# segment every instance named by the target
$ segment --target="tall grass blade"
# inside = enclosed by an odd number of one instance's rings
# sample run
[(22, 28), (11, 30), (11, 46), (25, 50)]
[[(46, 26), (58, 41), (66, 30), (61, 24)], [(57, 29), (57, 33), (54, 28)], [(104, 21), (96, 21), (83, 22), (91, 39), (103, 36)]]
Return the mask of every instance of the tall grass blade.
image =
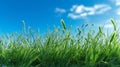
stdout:
[(114, 20), (112, 18), (111, 21), (114, 27), (114, 31), (116, 31), (116, 24)]
[(63, 19), (62, 18), (61, 23), (62, 25), (64, 30), (66, 30), (66, 26)]
[(102, 27), (100, 25), (99, 27), (99, 33), (104, 33), (102, 31)]
[(110, 43), (113, 41), (116, 35), (116, 32), (114, 32), (110, 40)]

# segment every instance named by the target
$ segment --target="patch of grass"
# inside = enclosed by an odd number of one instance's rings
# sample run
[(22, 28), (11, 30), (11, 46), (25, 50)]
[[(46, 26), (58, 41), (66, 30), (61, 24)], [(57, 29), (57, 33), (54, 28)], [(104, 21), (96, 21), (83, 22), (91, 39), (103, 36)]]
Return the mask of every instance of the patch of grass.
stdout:
[[(24, 32), (20, 33), (15, 33), (7, 35), (2, 35), (0, 39), (0, 67), (4, 67), (8, 66), (13, 67), (120, 67), (120, 37), (118, 32), (117, 31), (116, 25), (113, 19), (111, 21), (114, 27), (114, 29), (113, 33), (109, 34), (109, 35), (104, 33), (103, 30), (102, 26), (98, 28), (99, 31), (95, 34), (94, 35), (95, 31), (93, 30), (88, 31), (87, 35), (85, 35), (84, 30), (83, 28), (79, 28), (77, 29), (78, 31), (76, 35), (71, 34), (70, 30), (66, 28), (65, 24), (63, 20), (61, 21), (63, 28), (62, 30), (58, 28), (56, 28), (51, 32), (47, 32), (47, 34), (43, 36), (40, 35), (39, 32), (35, 32), (30, 29), (27, 32), (24, 26)], [(86, 28), (89, 25), (85, 25)], [(25, 27), (25, 22), (24, 25)]]

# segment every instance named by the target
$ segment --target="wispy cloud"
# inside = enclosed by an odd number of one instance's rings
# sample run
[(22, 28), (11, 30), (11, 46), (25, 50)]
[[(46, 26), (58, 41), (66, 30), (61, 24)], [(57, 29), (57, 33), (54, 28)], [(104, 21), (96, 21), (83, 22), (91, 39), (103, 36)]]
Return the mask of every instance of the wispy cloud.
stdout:
[(83, 5), (73, 5), (71, 9), (70, 10), (70, 14), (69, 12), (68, 17), (72, 18), (73, 19), (77, 19), (88, 16), (93, 15), (99, 14), (103, 14), (111, 9), (112, 8), (108, 5), (104, 4), (97, 4), (92, 7), (87, 7)]
[(111, 2), (113, 2), (117, 8), (115, 10), (116, 14), (119, 15), (120, 15), (120, 0), (111, 0)]
[(116, 11), (117, 15), (120, 15), (120, 9), (119, 7)]
[(119, 6), (120, 6), (120, 0), (116, 0), (116, 5)]
[(120, 0), (110, 0), (115, 3), (116, 6), (120, 6)]
[(66, 13), (66, 10), (62, 8), (55, 8), (55, 12), (58, 13)]

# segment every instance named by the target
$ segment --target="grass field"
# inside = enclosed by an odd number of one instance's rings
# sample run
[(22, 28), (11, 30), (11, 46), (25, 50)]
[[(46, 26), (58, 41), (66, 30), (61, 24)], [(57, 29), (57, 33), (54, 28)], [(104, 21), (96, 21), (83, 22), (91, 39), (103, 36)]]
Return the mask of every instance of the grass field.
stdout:
[(84, 25), (80, 28), (75, 29), (78, 31), (74, 35), (71, 33), (69, 28), (67, 28), (63, 20), (61, 22), (63, 27), (61, 29), (59, 28), (55, 28), (53, 31), (49, 32), (45, 32), (47, 33), (43, 36), (41, 36), (39, 31), (34, 32), (34, 31), (30, 29), (26, 30), (25, 26), (24, 29), (24, 31), (20, 33), (14, 33), (7, 35), (1, 35), (0, 42), (0, 67), (120, 67), (120, 38), (118, 29), (116, 28), (116, 24), (112, 18), (111, 21), (114, 27), (114, 31), (111, 33), (104, 33), (103, 30), (104, 29), (103, 27), (99, 27), (98, 30), (100, 31), (96, 32), (95, 30), (90, 29), (87, 33), (87, 35), (84, 34), (86, 33), (84, 30), (85, 28), (89, 26), (90, 25)]

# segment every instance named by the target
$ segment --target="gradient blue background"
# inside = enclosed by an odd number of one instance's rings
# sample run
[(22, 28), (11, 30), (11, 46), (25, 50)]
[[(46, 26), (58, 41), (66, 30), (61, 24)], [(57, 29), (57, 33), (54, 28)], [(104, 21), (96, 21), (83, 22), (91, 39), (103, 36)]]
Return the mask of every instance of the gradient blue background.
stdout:
[[(35, 30), (39, 28), (42, 34), (43, 33), (47, 30), (47, 28), (53, 29), (53, 27), (54, 25), (59, 26), (61, 26), (60, 20), (63, 19), (66, 23), (67, 26), (72, 25), (73, 25), (73, 27), (81, 26), (82, 24), (87, 23), (99, 25), (100, 24), (104, 24), (105, 20), (107, 20), (111, 18), (113, 18), (117, 20), (120, 16), (116, 14), (115, 14), (114, 10), (118, 8), (119, 8), (114, 5), (114, 3), (109, 0), (0, 0), (0, 33), (4, 33), (19, 32), (21, 30), (22, 26), (22, 25), (21, 21), (23, 20), (25, 21), (27, 26), (31, 26)], [(81, 19), (83, 18), (77, 19), (72, 19), (67, 16), (72, 5), (76, 5), (74, 4), (80, 5), (82, 5), (81, 4), (89, 7), (94, 5), (95, 4), (108, 4), (113, 7), (112, 8), (110, 11), (104, 14), (99, 15), (89, 16), (87, 17), (88, 21), (85, 20), (87, 19)], [(67, 12), (63, 14), (59, 14), (55, 12), (55, 8), (62, 8), (67, 10)]]

